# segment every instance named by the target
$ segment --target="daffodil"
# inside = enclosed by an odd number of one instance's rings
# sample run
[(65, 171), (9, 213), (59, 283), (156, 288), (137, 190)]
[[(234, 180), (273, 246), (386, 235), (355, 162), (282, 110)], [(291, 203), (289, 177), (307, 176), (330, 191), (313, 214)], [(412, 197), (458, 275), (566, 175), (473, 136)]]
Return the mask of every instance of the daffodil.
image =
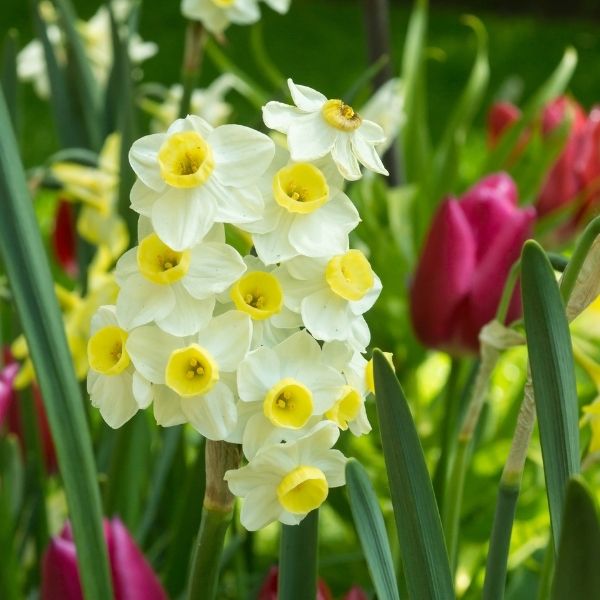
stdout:
[(232, 375), (248, 351), (250, 345), (252, 324), (248, 315), (238, 311), (230, 311), (214, 318), (195, 335), (182, 338), (173, 336), (152, 325), (139, 327), (130, 332), (126, 346), (127, 351), (138, 372), (153, 383), (153, 397), (154, 415), (159, 425), (168, 426), (189, 422), (196, 430), (209, 439), (224, 440), (234, 429), (237, 422), (237, 412), (234, 394), (234, 379)]
[(328, 258), (317, 258), (297, 257), (284, 264), (280, 278), (284, 292), (284, 302), (292, 311), (299, 312), (308, 331), (317, 339), (324, 341), (350, 341), (356, 349), (362, 351), (369, 342), (370, 334), (362, 315), (373, 306), (381, 291), (381, 281), (373, 271), (369, 262), (361, 251), (353, 249), (345, 253)]
[(181, 9), (184, 16), (189, 19), (200, 21), (207, 30), (214, 34), (221, 34), (231, 23), (239, 25), (247, 25), (257, 22), (260, 18), (260, 11), (258, 5), (258, 0), (182, 0)]
[(240, 224), (256, 221), (262, 214), (264, 204), (259, 189), (254, 185), (270, 164), (274, 153), (274, 143), (265, 135), (246, 127), (235, 125), (223, 125), (214, 129), (200, 117), (192, 115), (174, 122), (165, 134), (152, 134), (135, 141), (128, 156), (138, 179), (131, 192), (132, 209), (150, 218), (154, 229), (162, 241), (174, 250), (182, 251), (201, 241), (215, 222)]
[(199, 243), (187, 250), (175, 251), (161, 241), (156, 233), (152, 232), (142, 238), (138, 246), (125, 253), (117, 264), (115, 275), (121, 287), (117, 302), (117, 315), (126, 328), (132, 328), (154, 321), (161, 329), (175, 336), (193, 335), (211, 319), (215, 304), (215, 295), (225, 290), (245, 272), (246, 266), (235, 249), (221, 241), (207, 241)]
[(235, 308), (249, 315), (253, 322), (252, 348), (264, 345), (272, 346), (282, 341), (298, 330), (302, 323), (300, 316), (286, 307), (283, 301), (283, 292), (278, 277), (279, 269), (272, 266), (266, 266), (257, 257), (247, 256), (242, 259), (247, 269), (236, 282), (225, 292), (216, 297), (222, 304), (217, 310), (221, 312)]
[(326, 421), (318, 424), (306, 435), (292, 442), (267, 446), (245, 466), (239, 469), (226, 471), (225, 478), (233, 494), (244, 499), (240, 517), (243, 526), (249, 530), (257, 530), (276, 520), (289, 525), (297, 525), (310, 512), (320, 506), (327, 498), (330, 488), (344, 485), (346, 459), (340, 451), (332, 449), (339, 436), (339, 431), (335, 424)]
[(315, 339), (304, 330), (294, 334), (272, 348), (262, 347), (253, 351), (240, 363), (237, 373), (238, 393), (242, 402), (251, 403), (255, 413), (249, 416), (242, 439), (244, 454), (251, 459), (264, 444), (293, 439), (307, 430), (333, 406), (345, 381), (341, 374), (323, 360), (321, 348)]
[(348, 248), (348, 233), (356, 227), (360, 220), (358, 212), (350, 200), (342, 191), (343, 181), (330, 158), (314, 162), (290, 163), (288, 153), (280, 150), (263, 179), (261, 187), (265, 203), (264, 215), (258, 223), (245, 226), (253, 232), (253, 239), (257, 255), (267, 264), (275, 264), (301, 255), (313, 257), (329, 256), (345, 252)]
[(289, 78), (288, 83), (294, 106), (272, 101), (263, 106), (263, 120), (269, 128), (287, 134), (287, 140), (292, 160), (299, 162), (311, 161), (330, 154), (344, 178), (351, 180), (361, 179), (360, 164), (377, 173), (388, 174), (374, 146), (385, 142), (385, 136), (381, 127), (372, 121), (365, 120), (349, 105), (338, 99), (328, 99), (321, 93), (309, 87), (296, 84)]
[(93, 406), (97, 407), (106, 423), (113, 428), (118, 428), (134, 416), (139, 409), (146, 408), (152, 401), (151, 384), (134, 369), (126, 349), (128, 332), (120, 326), (113, 306), (102, 306), (91, 320), (91, 336), (87, 345), (87, 351), (90, 368), (87, 379), (87, 388)]

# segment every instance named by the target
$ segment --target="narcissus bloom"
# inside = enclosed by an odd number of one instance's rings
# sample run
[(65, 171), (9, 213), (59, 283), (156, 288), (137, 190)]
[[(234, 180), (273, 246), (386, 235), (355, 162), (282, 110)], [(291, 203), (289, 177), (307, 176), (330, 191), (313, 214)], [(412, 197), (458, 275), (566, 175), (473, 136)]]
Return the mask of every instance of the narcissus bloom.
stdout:
[(249, 353), (239, 366), (237, 374), (238, 393), (242, 402), (251, 404), (254, 412), (247, 422), (242, 441), (245, 455), (250, 459), (264, 445), (298, 437), (322, 417), (325, 412), (333, 407), (345, 383), (341, 374), (323, 360), (322, 351), (317, 341), (305, 331), (300, 331), (272, 348), (262, 347)]
[(239, 224), (255, 221), (263, 214), (263, 200), (255, 183), (270, 164), (274, 154), (274, 145), (270, 138), (249, 128), (237, 125), (223, 125), (213, 129), (204, 119), (191, 115), (173, 123), (166, 133), (148, 135), (134, 142), (129, 154), (129, 159), (138, 179), (131, 192), (132, 209), (150, 218), (154, 229), (162, 241), (176, 251), (184, 250), (201, 241), (215, 222)]
[(308, 331), (316, 338), (323, 341), (348, 341), (359, 350), (364, 350), (370, 339), (370, 335), (362, 315), (373, 306), (382, 289), (381, 281), (373, 271), (369, 262), (362, 252), (354, 248), (345, 253), (328, 258), (313, 259), (304, 257), (294, 258), (283, 265), (281, 279), (284, 291), (284, 301), (291, 310), (299, 312)]
[[(534, 208), (518, 208), (516, 187), (509, 175), (498, 173), (487, 177), (474, 186), (461, 199), (449, 198), (441, 204), (432, 222), (410, 291), (412, 321), (417, 335), (423, 344), (458, 354), (479, 351), (478, 335), (482, 327), (494, 318), (510, 267), (520, 256), (522, 245), (530, 235), (535, 217)], [(522, 313), (518, 288), (513, 296), (507, 318), (508, 322), (514, 320)]]
[(240, 517), (244, 527), (249, 530), (257, 530), (276, 520), (289, 525), (296, 525), (310, 512), (320, 506), (328, 496), (329, 488), (344, 485), (346, 459), (340, 451), (332, 449), (339, 436), (339, 431), (334, 423), (324, 421), (316, 425), (313, 430), (306, 435), (292, 442), (267, 446), (260, 452), (245, 466), (239, 469), (226, 471), (225, 478), (232, 493), (244, 499)]
[[(104, 534), (107, 546), (114, 598), (121, 600), (168, 600), (157, 577), (123, 524), (117, 517), (111, 520), (104, 520)], [(84, 600), (77, 563), (76, 549), (71, 527), (68, 523), (57, 537), (52, 538), (43, 558), (42, 567), (41, 600)]]
[(214, 34), (220, 34), (228, 27), (230, 23), (241, 25), (247, 25), (257, 22), (260, 18), (260, 10), (258, 6), (258, 0), (183, 0), (181, 6), (182, 13), (186, 18), (200, 21), (207, 30)]
[(263, 118), (267, 127), (286, 134), (292, 160), (299, 162), (311, 161), (325, 156), (330, 153), (341, 174), (348, 180), (360, 180), (361, 174), (359, 163), (373, 171), (387, 175), (388, 173), (375, 149), (376, 145), (385, 141), (385, 135), (381, 127), (371, 121), (365, 120), (350, 106), (339, 99), (328, 99), (321, 93), (309, 87), (296, 84), (289, 78), (288, 83), (294, 106), (272, 101), (263, 106)]
[(118, 428), (134, 416), (140, 408), (146, 408), (152, 401), (151, 387), (148, 381), (134, 369), (126, 347), (128, 332), (119, 325), (114, 307), (105, 305), (99, 309), (92, 319), (91, 326), (91, 336), (88, 343), (87, 350), (90, 369), (88, 373), (87, 388), (92, 405), (98, 408), (105, 422), (113, 428)]
[(217, 440), (225, 439), (235, 428), (237, 421), (237, 413), (233, 389), (235, 385), (233, 374), (249, 349), (252, 332), (252, 326), (249, 316), (239, 311), (230, 311), (213, 319), (195, 335), (182, 338), (172, 336), (153, 326), (144, 326), (133, 330), (129, 335), (126, 348), (136, 369), (153, 384), (154, 404), (154, 415), (159, 425), (170, 426), (187, 422), (208, 439)]
[(207, 241), (199, 243), (187, 250), (175, 251), (161, 241), (155, 232), (142, 238), (139, 245), (125, 253), (117, 264), (115, 275), (121, 288), (117, 301), (117, 312), (120, 322), (128, 329), (154, 321), (162, 330), (177, 336), (193, 335), (211, 319), (215, 303), (215, 294), (221, 293), (244, 273), (246, 266), (235, 249), (221, 241)]
[(343, 181), (330, 158), (313, 163), (307, 162), (291, 163), (286, 152), (280, 151), (265, 175), (261, 187), (265, 203), (264, 214), (259, 222), (248, 227), (253, 230), (253, 239), (257, 254), (267, 264), (274, 264), (301, 255), (313, 257), (329, 256), (345, 252), (348, 248), (348, 235), (358, 224), (360, 220), (358, 212), (349, 198), (341, 191)]

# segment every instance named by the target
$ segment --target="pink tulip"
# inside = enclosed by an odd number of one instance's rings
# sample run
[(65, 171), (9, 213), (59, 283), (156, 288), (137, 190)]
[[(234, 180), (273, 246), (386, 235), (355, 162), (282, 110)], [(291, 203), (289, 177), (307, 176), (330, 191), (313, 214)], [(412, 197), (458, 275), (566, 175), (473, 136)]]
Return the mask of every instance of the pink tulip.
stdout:
[[(104, 520), (104, 533), (108, 551), (114, 596), (115, 600), (166, 600), (167, 597), (153, 571), (123, 524), (117, 517), (110, 520)], [(52, 539), (43, 558), (42, 571), (41, 600), (83, 600), (83, 596), (78, 572), (75, 546), (70, 525), (66, 524), (59, 536)]]
[[(453, 354), (477, 352), (479, 347), (478, 336), (480, 329), (494, 318), (510, 267), (518, 258), (524, 241), (530, 236), (536, 211), (531, 207), (522, 209), (517, 206), (517, 192), (513, 180), (503, 172), (486, 177), (459, 199), (451, 198), (445, 200), (437, 211), (428, 234), (410, 291), (412, 322), (417, 335), (424, 345), (445, 350)], [(521, 309), (519, 295), (516, 289), (506, 320), (511, 321), (519, 316)]]

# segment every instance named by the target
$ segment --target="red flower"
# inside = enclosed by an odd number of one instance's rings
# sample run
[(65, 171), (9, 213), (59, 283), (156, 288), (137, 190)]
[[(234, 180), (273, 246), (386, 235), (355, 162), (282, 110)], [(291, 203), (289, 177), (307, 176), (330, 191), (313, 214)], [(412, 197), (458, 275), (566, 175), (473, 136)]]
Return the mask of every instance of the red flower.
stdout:
[[(487, 177), (474, 186), (461, 199), (449, 198), (444, 201), (435, 215), (422, 252), (410, 292), (412, 321), (417, 335), (423, 344), (455, 354), (477, 352), (479, 347), (478, 335), (481, 328), (494, 318), (510, 267), (518, 259), (523, 243), (530, 235), (535, 215), (533, 207), (522, 209), (517, 206), (517, 191), (514, 183), (508, 175), (499, 173)], [(509, 321), (518, 317), (521, 310), (519, 294), (515, 291), (508, 314)]]
[(64, 200), (60, 200), (55, 216), (55, 220), (54, 229), (52, 235), (52, 244), (57, 261), (62, 266), (66, 273), (72, 277), (77, 275), (78, 269), (76, 249), (75, 218), (72, 204)]

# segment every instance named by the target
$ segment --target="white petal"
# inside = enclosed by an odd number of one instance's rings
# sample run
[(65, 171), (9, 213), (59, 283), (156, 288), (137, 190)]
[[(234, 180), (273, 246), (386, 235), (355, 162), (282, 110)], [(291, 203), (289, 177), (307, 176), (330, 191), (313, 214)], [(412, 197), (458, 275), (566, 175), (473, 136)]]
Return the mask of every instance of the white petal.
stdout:
[(258, 7), (257, 0), (239, 0), (229, 8), (227, 12), (228, 16), (232, 23), (241, 25), (245, 25), (257, 22), (260, 18), (260, 11)]
[(372, 121), (365, 119), (364, 118), (361, 124), (357, 131), (362, 139), (372, 144), (378, 144), (383, 142), (387, 139), (385, 133), (382, 127), (378, 124)]
[(256, 487), (245, 499), (240, 515), (240, 519), (243, 526), (249, 531), (255, 531), (264, 527), (268, 524), (278, 520), (282, 509), (274, 489), (266, 486)]
[(264, 123), (269, 128), (287, 134), (291, 124), (302, 114), (296, 107), (279, 102), (271, 101), (266, 104), (262, 109)]
[(383, 164), (379, 155), (376, 151), (374, 145), (363, 138), (360, 134), (360, 130), (357, 130), (352, 138), (352, 148), (353, 152), (361, 163), (372, 171), (386, 175), (389, 174), (387, 170)]
[(241, 277), (246, 270), (246, 266), (237, 251), (229, 245), (218, 243), (202, 243), (192, 249), (189, 270), (181, 282), (187, 291), (196, 298), (204, 298), (210, 295), (221, 293), (225, 290), (235, 281)]
[(351, 333), (351, 326), (352, 316), (347, 301), (334, 295), (330, 290), (321, 290), (305, 298), (301, 304), (301, 313), (306, 326), (313, 336), (320, 340), (327, 341), (348, 339)]
[(293, 377), (300, 376), (303, 380), (308, 377), (313, 369), (315, 364), (319, 362), (321, 358), (321, 350), (317, 341), (305, 331), (300, 331), (287, 338), (275, 348), (280, 360), (281, 366), (281, 373), (286, 376)]
[(164, 187), (165, 183), (160, 174), (160, 167), (158, 161), (158, 153), (166, 138), (166, 134), (153, 134), (142, 137), (134, 142), (129, 152), (129, 161), (138, 178), (147, 186), (156, 191), (160, 191)]
[(278, 226), (273, 230), (263, 234), (254, 234), (253, 239), (256, 252), (259, 257), (265, 264), (272, 265), (292, 258), (298, 255), (298, 251), (291, 245), (289, 240), (290, 230), (295, 220), (293, 215), (285, 211), (281, 216)]
[(361, 179), (361, 171), (357, 159), (352, 152), (351, 135), (347, 134), (341, 134), (337, 139), (335, 144), (332, 149), (332, 157), (336, 164), (341, 174), (349, 181)]
[(134, 273), (123, 283), (117, 301), (117, 314), (120, 321), (127, 330), (165, 317), (175, 308), (175, 300), (173, 292), (170, 286), (161, 286), (148, 281), (140, 273)]
[(171, 125), (167, 131), (167, 134), (177, 133), (183, 131), (195, 131), (201, 135), (206, 141), (214, 129), (206, 120), (196, 115), (188, 115), (183, 119), (178, 119)]
[(249, 316), (241, 311), (233, 310), (212, 319), (210, 323), (198, 333), (198, 344), (207, 349), (216, 361), (220, 370), (227, 372), (235, 371), (238, 365), (248, 352), (252, 335), (252, 324)]
[(207, 438), (213, 440), (222, 440), (230, 434), (235, 427), (237, 419), (237, 412), (233, 394), (227, 385), (218, 381), (209, 392), (201, 396), (181, 399), (181, 407), (187, 419), (196, 430)]
[(147, 186), (139, 179), (137, 179), (131, 189), (130, 196), (131, 208), (138, 213), (145, 216), (150, 217), (152, 213), (152, 208), (155, 202), (160, 195), (160, 192), (166, 189), (166, 184), (162, 185), (159, 191), (157, 191)]
[(374, 286), (367, 292), (363, 298), (357, 301), (350, 301), (349, 304), (352, 313), (356, 315), (361, 315), (368, 311), (373, 306), (380, 294), (382, 289), (382, 284), (380, 278), (374, 274)]
[(254, 222), (261, 218), (264, 207), (264, 201), (257, 186), (249, 186), (245, 188), (225, 188), (215, 182), (211, 186), (211, 192), (218, 193), (218, 203), (217, 207), (216, 220), (223, 223), (239, 224), (250, 223)]
[(280, 372), (280, 364), (278, 356), (276, 352), (270, 348), (263, 347), (250, 352), (244, 360), (240, 363), (237, 373), (238, 392), (241, 400), (247, 402), (262, 402), (268, 390), (281, 379)]
[(306, 112), (312, 112), (319, 111), (327, 100), (325, 96), (319, 92), (307, 86), (294, 84), (291, 78), (287, 80), (291, 96), (297, 107)]
[(133, 396), (132, 389), (132, 377), (130, 372), (126, 371), (118, 375), (99, 378), (93, 387), (91, 393), (91, 397), (92, 405), (98, 407), (103, 418), (108, 425), (115, 429), (120, 427), (135, 415), (139, 407)]
[(115, 307), (111, 305), (106, 305), (100, 307), (93, 316), (91, 320), (90, 331), (93, 334), (100, 329), (104, 327), (118, 325)]
[[(265, 463), (262, 456), (260, 458), (241, 468), (228, 470), (224, 476), (224, 480), (226, 480), (232, 493), (239, 497), (245, 497), (253, 490), (259, 487), (268, 486), (274, 489), (279, 481), (286, 471), (285, 467), (283, 468), (278, 464), (273, 464), (273, 460)], [(291, 469), (294, 466), (292, 462)]]
[(329, 452), (319, 457), (319, 459), (314, 461), (314, 465), (318, 468), (323, 471), (327, 480), (329, 487), (337, 487), (345, 485), (345, 467), (348, 459), (338, 450), (331, 450)]
[(196, 299), (189, 295), (185, 288), (179, 282), (169, 287), (172, 291), (174, 299), (174, 304), (172, 310), (161, 319), (156, 319), (157, 325), (166, 332), (179, 337), (193, 335), (211, 319), (215, 303), (214, 297), (200, 299)]
[(211, 195), (206, 193), (200, 188), (192, 188), (182, 189), (169, 186), (165, 191), (156, 201), (152, 210), (152, 223), (155, 230), (161, 240), (175, 251), (183, 250), (192, 246), (203, 238), (213, 225), (216, 213), (215, 203)]
[(122, 255), (117, 262), (114, 273), (117, 282), (121, 287), (127, 279), (132, 275), (138, 273), (137, 256), (137, 247), (129, 250)]
[(334, 446), (338, 439), (340, 434), (339, 430), (333, 422), (329, 421), (322, 421), (315, 426), (309, 433), (301, 438), (296, 442), (299, 464), (310, 464), (314, 461), (315, 457), (326, 452)]
[(315, 293), (322, 289), (324, 283), (321, 278), (309, 280), (298, 279), (291, 276), (288, 271), (284, 267), (278, 277), (284, 293), (284, 302), (285, 306), (294, 312), (299, 313), (301, 309), (301, 304), (305, 297)]
[(271, 422), (265, 417), (262, 411), (262, 405), (257, 403), (260, 411), (249, 419), (243, 434), (242, 446), (245, 457), (250, 460), (264, 447), (271, 444), (280, 442), (282, 438), (278, 428), (275, 428)]
[(370, 330), (364, 318), (361, 316), (353, 319), (351, 326), (351, 334), (347, 342), (359, 353), (364, 353), (370, 341)]
[(154, 414), (157, 424), (164, 427), (168, 427), (182, 424), (188, 421), (181, 408), (181, 399), (179, 395), (165, 385), (156, 385), (154, 388), (154, 402), (153, 404)]
[(136, 371), (134, 370), (132, 386), (133, 395), (140, 409), (145, 409), (151, 404), (153, 396), (151, 383), (142, 376)]
[(155, 326), (144, 326), (133, 330), (129, 335), (126, 344), (127, 351), (135, 367), (141, 375), (153, 383), (164, 383), (165, 368), (171, 353), (182, 345), (182, 341), (164, 332)]
[(275, 152), (274, 142), (266, 135), (247, 127), (236, 125), (223, 125), (215, 129), (209, 137), (208, 141), (213, 152), (215, 163), (214, 177), (226, 186), (241, 187), (252, 184), (263, 174), (273, 159)]
[(296, 119), (289, 127), (288, 136), (288, 144), (291, 156), (294, 161), (309, 161), (323, 157), (334, 148), (338, 134), (337, 130), (327, 124), (322, 118), (320, 113), (311, 113)]

